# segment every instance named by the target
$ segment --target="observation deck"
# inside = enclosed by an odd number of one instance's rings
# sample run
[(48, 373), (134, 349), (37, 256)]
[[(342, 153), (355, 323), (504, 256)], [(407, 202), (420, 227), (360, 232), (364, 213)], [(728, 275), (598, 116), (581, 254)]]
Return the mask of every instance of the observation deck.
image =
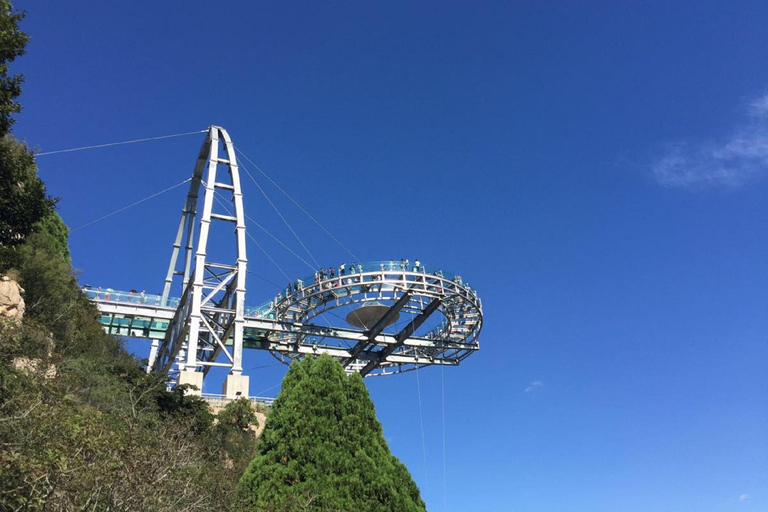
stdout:
[[(479, 348), (478, 338), (483, 319), (481, 302), (475, 290), (459, 276), (435, 267), (390, 260), (344, 264), (344, 270), (334, 269), (334, 274), (319, 270), (313, 275), (291, 282), (271, 300), (257, 307), (244, 307), (243, 348), (267, 350), (285, 364), (307, 354), (327, 353), (339, 359), (348, 371), (358, 371), (363, 375), (382, 375), (407, 371), (432, 364), (455, 365)], [(178, 310), (184, 306), (184, 298), (167, 298), (134, 290), (126, 291), (86, 287), (82, 290), (99, 307), (101, 324), (109, 334), (164, 341)], [(221, 340), (227, 347), (233, 344), (232, 335)]]

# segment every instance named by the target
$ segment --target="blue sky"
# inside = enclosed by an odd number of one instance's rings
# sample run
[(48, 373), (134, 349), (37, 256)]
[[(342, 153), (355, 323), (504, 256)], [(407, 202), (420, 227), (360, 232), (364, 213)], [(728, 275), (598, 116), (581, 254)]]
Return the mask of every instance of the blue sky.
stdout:
[[(480, 350), (459, 367), (367, 380), (392, 451), (410, 468), (431, 511), (624, 512), (765, 512), (768, 508), (768, 299), (768, 30), (768, 2), (397, 2), (249, 3), (37, 1), (17, 3), (29, 13), (22, 27), (32, 35), (27, 54), (12, 66), (27, 76), (16, 134), (41, 152), (201, 130), (214, 123), (226, 127), (237, 145), (363, 261), (407, 257), (461, 273), (479, 291), (486, 315)], [(72, 229), (188, 178), (203, 136), (193, 136), (39, 157), (40, 173)], [(159, 291), (185, 192), (182, 187), (73, 233), (69, 242), (82, 283)], [(270, 193), (319, 262), (327, 266), (350, 260), (348, 254), (272, 189)], [(282, 272), (250, 245), (248, 295), (251, 305), (269, 300), (285, 282)], [(245, 209), (299, 253), (301, 248), (251, 183), (245, 183)], [(248, 354), (252, 392), (275, 393), (284, 369), (267, 354)], [(306, 275), (304, 264), (251, 229), (288, 275)]]

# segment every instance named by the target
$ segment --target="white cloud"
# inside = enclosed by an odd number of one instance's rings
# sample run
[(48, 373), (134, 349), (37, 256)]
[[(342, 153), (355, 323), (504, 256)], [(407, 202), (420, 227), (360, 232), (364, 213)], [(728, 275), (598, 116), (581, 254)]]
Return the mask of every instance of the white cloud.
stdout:
[(757, 99), (750, 103), (750, 108), (749, 113), (753, 116), (757, 116), (764, 115), (768, 113), (768, 94)]
[(768, 175), (768, 94), (749, 103), (747, 118), (724, 140), (708, 143), (679, 143), (671, 145), (652, 165), (653, 174), (660, 184), (671, 187), (692, 188), (721, 187), (736, 188), (755, 178)]
[(543, 387), (544, 385), (542, 381), (536, 381), (529, 383), (529, 385), (523, 390), (527, 393), (532, 393)]
[(749, 497), (748, 494), (744, 493), (739, 496), (739, 501), (742, 502), (746, 501), (748, 498)]

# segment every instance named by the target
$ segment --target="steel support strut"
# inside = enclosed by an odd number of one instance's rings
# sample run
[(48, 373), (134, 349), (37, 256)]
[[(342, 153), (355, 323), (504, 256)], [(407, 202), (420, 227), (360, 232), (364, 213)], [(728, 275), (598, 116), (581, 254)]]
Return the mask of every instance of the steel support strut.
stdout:
[(393, 353), (395, 349), (403, 345), (404, 341), (410, 337), (424, 322), (431, 314), (435, 312), (440, 305), (440, 300), (436, 298), (415, 318), (399, 333), (395, 336), (396, 344), (389, 345), (382, 349), (376, 359), (371, 361), (364, 367), (360, 370), (360, 374), (364, 376), (372, 370), (381, 362), (387, 359), (388, 356)]
[[(238, 164), (232, 142), (227, 132), (222, 127), (212, 126), (201, 148), (194, 169), (189, 190), (174, 242), (161, 302), (165, 306), (176, 282), (182, 297), (154, 362), (153, 371), (168, 373), (175, 362), (189, 383), (202, 385), (202, 376), (189, 376), (191, 372), (205, 374), (211, 366), (224, 366), (230, 368), (230, 375), (238, 378), (242, 373), (243, 327), (244, 320), (245, 282), (247, 264), (245, 238), (245, 219)], [(235, 260), (225, 263), (210, 261), (207, 251), (210, 232), (222, 223), (235, 225), (234, 236)], [(229, 199), (234, 212), (214, 213), (214, 200)], [(183, 245), (183, 265), (179, 266), (179, 256)], [(226, 362), (216, 362), (222, 353)], [(220, 144), (225, 153), (220, 156)], [(220, 167), (225, 167), (225, 173), (220, 173)], [(229, 177), (229, 183), (220, 180)], [(202, 206), (199, 196), (202, 188)], [(180, 376), (180, 383), (186, 380)]]

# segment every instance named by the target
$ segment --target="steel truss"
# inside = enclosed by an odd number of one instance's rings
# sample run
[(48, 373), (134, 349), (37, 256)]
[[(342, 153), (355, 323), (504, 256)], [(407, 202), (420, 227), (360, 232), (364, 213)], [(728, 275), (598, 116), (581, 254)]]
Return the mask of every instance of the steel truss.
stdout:
[[(299, 327), (298, 329), (275, 329), (269, 336), (265, 347), (281, 361), (287, 362), (307, 354), (328, 353), (338, 358), (348, 371), (359, 371), (363, 376), (392, 374), (434, 364), (455, 365), (479, 348), (478, 336), (482, 325), (482, 307), (479, 299), (471, 289), (453, 279), (424, 271), (393, 270), (363, 272), (326, 279), (315, 284), (297, 289), (283, 299), (275, 301), (274, 316), (283, 323)], [(342, 327), (334, 310), (348, 310), (371, 303), (388, 307), (378, 322), (369, 329)], [(399, 313), (410, 314), (411, 321), (402, 326), (398, 324), (386, 325)], [(432, 315), (440, 316), (440, 322), (432, 322), (432, 328), (418, 335), (419, 330)], [(330, 326), (326, 327), (319, 325), (321, 317)]]
[[(212, 126), (200, 150), (174, 243), (160, 305), (167, 305), (173, 284), (181, 279), (181, 299), (151, 366), (154, 372), (169, 373), (179, 354), (186, 356), (178, 362), (180, 371), (202, 372), (205, 376), (212, 366), (222, 366), (230, 369), (230, 375), (242, 375), (242, 359), (246, 265), (245, 220), (238, 166), (233, 144), (227, 132), (222, 127)], [(211, 227), (222, 224), (235, 224), (234, 235), (235, 261), (224, 263), (209, 261), (206, 253)], [(230, 199), (235, 214), (214, 212), (214, 200), (218, 192), (220, 199)], [(202, 207), (197, 225), (199, 198), (201, 187), (203, 192)], [(220, 143), (226, 155), (219, 156)], [(183, 246), (183, 258), (180, 265), (179, 256)], [(225, 362), (218, 361), (223, 353)], [(220, 172), (220, 167), (224, 167), (225, 173)], [(218, 181), (223, 177), (229, 181)]]

